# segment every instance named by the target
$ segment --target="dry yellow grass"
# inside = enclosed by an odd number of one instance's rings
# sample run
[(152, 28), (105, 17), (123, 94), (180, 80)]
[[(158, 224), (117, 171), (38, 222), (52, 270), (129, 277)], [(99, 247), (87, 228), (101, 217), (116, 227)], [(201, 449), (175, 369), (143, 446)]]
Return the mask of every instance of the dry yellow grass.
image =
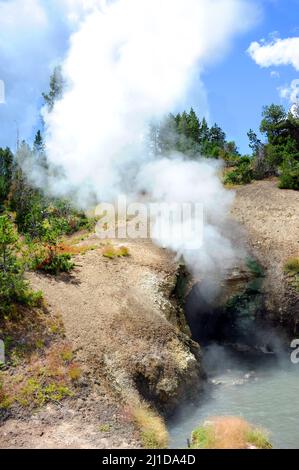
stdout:
[(133, 419), (137, 426), (140, 431), (140, 435), (142, 443), (144, 448), (151, 449), (163, 449), (167, 448), (169, 439), (168, 433), (163, 419), (156, 413), (145, 404), (141, 404), (134, 407), (131, 411)]
[(294, 275), (299, 274), (299, 258), (290, 258), (285, 265), (285, 272), (290, 273), (288, 274)]
[(96, 249), (99, 247), (96, 245), (80, 245), (82, 246), (77, 245), (73, 245), (63, 244), (63, 243), (57, 246), (57, 253), (60, 254), (69, 254), (71, 255), (84, 254), (89, 251), (91, 251)]
[(192, 432), (191, 448), (220, 449), (244, 449), (252, 447), (265, 449), (272, 447), (268, 440), (266, 433), (262, 430), (251, 425), (242, 418), (226, 416), (224, 417), (215, 417), (210, 419), (201, 427)]
[(107, 258), (112, 259), (124, 257), (128, 257), (130, 254), (128, 248), (124, 246), (116, 247), (110, 244), (109, 244), (105, 246), (102, 251), (103, 256)]

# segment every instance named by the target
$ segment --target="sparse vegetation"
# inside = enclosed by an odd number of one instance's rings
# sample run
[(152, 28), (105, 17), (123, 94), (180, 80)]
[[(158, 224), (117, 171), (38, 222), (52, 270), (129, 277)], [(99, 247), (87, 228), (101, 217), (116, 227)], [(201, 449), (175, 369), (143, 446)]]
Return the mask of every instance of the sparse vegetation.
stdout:
[(56, 275), (63, 272), (68, 273), (73, 269), (75, 265), (70, 254), (52, 254), (51, 252), (50, 256), (43, 260), (41, 264), (36, 268), (47, 273)]
[(66, 252), (60, 248), (60, 244), (62, 231), (59, 221), (55, 220), (50, 220), (44, 220), (40, 229), (40, 242), (32, 241), (27, 238), (27, 255), (29, 262), (29, 266), (31, 269), (43, 271), (49, 274), (57, 275), (62, 272), (70, 272), (75, 266), (70, 253)]
[(193, 431), (191, 438), (191, 449), (244, 449), (252, 447), (260, 449), (271, 449), (272, 446), (268, 439), (267, 434), (262, 430), (251, 425), (241, 418), (233, 417), (217, 417), (208, 421), (202, 426)]
[(288, 260), (286, 264), (285, 265), (285, 272), (286, 272), (291, 275), (295, 275), (299, 274), (299, 258), (293, 258), (289, 260)]
[[(18, 404), (24, 407), (35, 408), (39, 407), (50, 401), (59, 402), (64, 398), (69, 396), (73, 396), (75, 392), (72, 384), (80, 378), (82, 373), (80, 367), (74, 363), (72, 357), (73, 355), (69, 344), (62, 343), (58, 342), (53, 344), (50, 348), (42, 351), (35, 351), (29, 355), (29, 360), (24, 361), (21, 371), (10, 374), (6, 371), (0, 372), (1, 383), (0, 398), (0, 408), (7, 408), (12, 406)], [(12, 357), (12, 351), (9, 356)]]
[(166, 427), (163, 419), (145, 404), (141, 404), (134, 407), (132, 411), (133, 419), (137, 426), (140, 431), (140, 435), (142, 443), (144, 448), (149, 449), (163, 449), (167, 448), (168, 444), (168, 435)]
[(39, 292), (33, 292), (30, 288), (28, 283), (24, 277), (24, 272), (25, 268), (24, 264), (18, 255), (18, 236), (14, 226), (7, 215), (2, 215), (0, 218), (0, 315), (10, 314), (14, 311), (17, 305), (25, 305), (31, 307), (39, 305), (43, 295)]
[(113, 247), (115, 246), (109, 244), (104, 247), (102, 251), (104, 257), (111, 259), (112, 259), (131, 256), (130, 255), (128, 248), (124, 246), (117, 247)]
[(255, 428), (251, 427), (246, 433), (246, 441), (254, 447), (258, 449), (272, 449), (272, 446), (268, 439), (267, 433), (259, 428)]
[(295, 289), (299, 291), (299, 258), (290, 258), (286, 263), (284, 269), (285, 272), (288, 276), (291, 284)]
[(109, 424), (103, 424), (99, 427), (99, 431), (102, 433), (107, 433), (111, 431), (111, 425)]

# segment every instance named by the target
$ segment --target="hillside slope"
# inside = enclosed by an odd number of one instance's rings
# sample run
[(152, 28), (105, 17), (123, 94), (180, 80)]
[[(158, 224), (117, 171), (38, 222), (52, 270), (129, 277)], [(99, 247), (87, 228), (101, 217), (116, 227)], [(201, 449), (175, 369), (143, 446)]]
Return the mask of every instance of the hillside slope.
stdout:
[(299, 191), (281, 190), (277, 187), (277, 180), (275, 179), (256, 181), (249, 185), (239, 187), (236, 191), (236, 197), (232, 213), (234, 217), (246, 230), (246, 235), (250, 249), (267, 271), (265, 286), (267, 308), (272, 319), (286, 326), (292, 335), (298, 333), (299, 323), (299, 294), (292, 287), (284, 271), (284, 267), (287, 260), (293, 257), (299, 257)]
[(198, 345), (191, 341), (181, 310), (172, 293), (176, 283), (177, 265), (172, 254), (155, 246), (148, 240), (125, 241), (130, 255), (122, 258), (109, 259), (103, 256), (103, 245), (95, 234), (82, 241), (73, 241), (74, 247), (92, 249), (75, 257), (76, 268), (72, 275), (62, 275), (55, 277), (34, 273), (28, 275), (33, 288), (43, 290), (49, 311), (60, 316), (64, 324), (66, 339), (71, 343), (83, 373), (82, 384), (80, 396), (65, 400), (57, 405), (51, 404), (28, 419), (9, 419), (0, 430), (2, 447), (122, 447), (137, 447), (141, 445), (139, 433), (134, 421), (134, 412), (145, 400), (164, 412), (169, 412), (185, 397), (196, 394), (201, 385), (201, 374)]

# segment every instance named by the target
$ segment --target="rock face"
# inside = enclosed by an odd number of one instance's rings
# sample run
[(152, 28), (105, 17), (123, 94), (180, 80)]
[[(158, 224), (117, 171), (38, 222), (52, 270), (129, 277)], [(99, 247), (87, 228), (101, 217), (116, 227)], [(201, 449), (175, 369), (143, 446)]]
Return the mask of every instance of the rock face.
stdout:
[(276, 179), (260, 181), (236, 189), (236, 198), (232, 214), (235, 219), (246, 228), (249, 249), (266, 270), (266, 276), (264, 284), (265, 303), (268, 319), (277, 325), (281, 325), (286, 328), (292, 337), (299, 335), (299, 292), (293, 288), (288, 278), (284, 272), (284, 265), (291, 257), (299, 257), (299, 191), (283, 190), (278, 189)]
[(260, 267), (253, 259), (247, 261), (248, 266), (241, 265), (226, 273), (226, 277), (214, 285), (212, 289), (215, 294), (212, 298), (206, 297), (206, 293), (211, 286), (206, 284), (205, 280), (197, 283), (193, 286), (186, 298), (185, 310), (186, 318), (194, 339), (204, 347), (208, 346), (214, 343), (228, 346), (238, 353), (248, 353), (259, 356), (264, 350), (273, 353), (278, 343), (278, 334), (273, 335), (268, 333), (273, 333), (264, 305), (265, 296), (263, 290), (264, 274)]

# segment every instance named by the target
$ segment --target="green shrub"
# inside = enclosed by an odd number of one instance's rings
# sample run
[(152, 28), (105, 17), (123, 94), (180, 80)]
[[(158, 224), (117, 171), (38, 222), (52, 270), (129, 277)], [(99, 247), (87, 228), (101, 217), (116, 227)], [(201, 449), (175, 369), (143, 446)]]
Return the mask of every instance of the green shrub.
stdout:
[(73, 269), (75, 265), (72, 261), (72, 259), (71, 255), (67, 254), (54, 254), (54, 255), (44, 260), (38, 267), (38, 269), (50, 274), (56, 275), (62, 272), (69, 272)]
[(239, 175), (237, 171), (236, 170), (232, 170), (232, 171), (226, 173), (223, 180), (224, 184), (228, 185), (232, 185), (239, 184)]
[(30, 306), (34, 306), (40, 303), (42, 295), (40, 292), (35, 293), (29, 288), (29, 284), (24, 278), (24, 264), (18, 255), (18, 236), (13, 224), (9, 219), (7, 215), (0, 216), (0, 313), (5, 314), (10, 313), (14, 304), (21, 304)]
[(224, 178), (224, 184), (231, 184), (236, 185), (247, 184), (251, 182), (253, 178), (253, 171), (252, 162), (251, 158), (247, 157), (239, 158), (237, 166), (231, 171), (227, 173)]
[(286, 189), (299, 190), (299, 162), (296, 161), (292, 159), (288, 159), (288, 160), (284, 162), (281, 168), (281, 172), (279, 180), (279, 188), (282, 189)]
[[(52, 198), (48, 197), (39, 189), (34, 188), (30, 183), (18, 163), (16, 163), (11, 185), (11, 193), (9, 203), (10, 209), (15, 212), (17, 226), (20, 233), (30, 236), (31, 239), (41, 240), (44, 236), (44, 227), (45, 221), (49, 222), (51, 226), (55, 225), (61, 235), (66, 234), (72, 234), (80, 230), (92, 230), (96, 222), (95, 218), (89, 218), (81, 211), (76, 210), (67, 199)], [(0, 179), (0, 197), (1, 195), (1, 177)]]
[(40, 236), (43, 246), (42, 250), (38, 245), (32, 245), (36, 247), (36, 254), (33, 260), (32, 268), (46, 272), (46, 273), (56, 275), (62, 272), (69, 272), (73, 269), (75, 265), (72, 261), (71, 255), (67, 253), (59, 253), (58, 249), (61, 236), (62, 233), (61, 220), (53, 218), (49, 220), (45, 219), (41, 226)]

